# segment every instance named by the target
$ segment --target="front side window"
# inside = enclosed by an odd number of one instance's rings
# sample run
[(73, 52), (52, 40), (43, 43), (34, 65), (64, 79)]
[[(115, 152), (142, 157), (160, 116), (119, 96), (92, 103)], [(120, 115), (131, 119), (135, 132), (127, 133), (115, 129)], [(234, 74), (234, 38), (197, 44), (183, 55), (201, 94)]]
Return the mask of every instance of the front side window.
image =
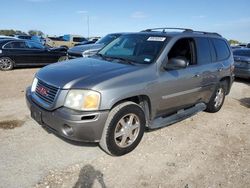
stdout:
[(99, 53), (100, 54), (105, 57), (110, 58), (124, 59), (135, 63), (144, 64), (149, 64), (155, 61), (158, 56), (163, 48), (168, 38), (160, 36), (140, 35), (132, 34), (130, 35), (124, 35), (118, 38), (112, 42), (102, 49)]
[(22, 49), (27, 48), (27, 47), (25, 43), (26, 42), (17, 41), (19, 42), (15, 41), (17, 42), (11, 42), (5, 45), (4, 48), (9, 49)]
[(212, 39), (212, 42), (215, 48), (217, 57), (217, 61), (221, 61), (226, 59), (230, 56), (230, 52), (228, 47), (225, 41), (220, 39)]
[(34, 42), (27, 41), (26, 44), (28, 47), (28, 48), (33, 49), (43, 49), (46, 48), (42, 45), (38, 43)]
[(179, 40), (173, 45), (173, 47), (171, 49), (168, 54), (168, 58), (169, 60), (173, 58), (177, 58), (184, 59), (187, 63), (188, 61), (188, 65), (195, 65), (196, 63), (196, 61), (194, 49), (194, 40), (191, 38), (184, 38)]
[(206, 64), (211, 63), (211, 59), (210, 48), (209, 40), (206, 38), (198, 38), (194, 39), (196, 40), (196, 46), (197, 56), (197, 60), (198, 64)]

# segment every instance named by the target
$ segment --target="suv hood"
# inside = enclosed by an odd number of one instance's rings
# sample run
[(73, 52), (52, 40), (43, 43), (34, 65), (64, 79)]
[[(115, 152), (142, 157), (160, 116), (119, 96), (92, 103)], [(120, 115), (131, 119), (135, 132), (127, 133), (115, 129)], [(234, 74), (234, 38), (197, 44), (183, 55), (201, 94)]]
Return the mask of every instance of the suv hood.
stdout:
[(63, 89), (67, 89), (71, 88), (80, 89), (85, 88), (85, 89), (93, 87), (94, 85), (111, 78), (137, 70), (138, 68), (137, 66), (115, 62), (111, 62), (95, 58), (81, 58), (68, 61), (56, 63), (47, 66), (39, 70), (36, 75), (37, 78), (53, 86), (58, 87)]
[(68, 53), (76, 53), (83, 54), (81, 53), (87, 50), (97, 50), (101, 49), (104, 45), (105, 44), (90, 44), (86, 45), (82, 45), (76, 46), (72, 48), (71, 47), (68, 51)]

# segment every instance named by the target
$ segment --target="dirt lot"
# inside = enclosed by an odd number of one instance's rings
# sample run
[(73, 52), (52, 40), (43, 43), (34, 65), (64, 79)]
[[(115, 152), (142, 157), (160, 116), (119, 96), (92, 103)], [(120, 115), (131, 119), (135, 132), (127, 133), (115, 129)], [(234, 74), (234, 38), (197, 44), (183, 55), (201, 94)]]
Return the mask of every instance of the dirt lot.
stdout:
[(181, 187), (185, 188), (198, 187), (250, 187), (250, 81), (238, 80), (233, 85), (232, 90), (220, 112), (213, 114), (202, 112), (191, 118), (162, 129), (146, 133), (137, 149), (128, 155), (121, 157), (112, 157), (105, 154), (95, 145), (72, 145), (45, 131), (29, 117), (29, 112), (24, 101), (25, 88), (30, 84), (37, 69), (20, 69), (8, 72), (0, 72), (0, 139), (1, 143), (0, 152), (0, 187), (126, 187)]

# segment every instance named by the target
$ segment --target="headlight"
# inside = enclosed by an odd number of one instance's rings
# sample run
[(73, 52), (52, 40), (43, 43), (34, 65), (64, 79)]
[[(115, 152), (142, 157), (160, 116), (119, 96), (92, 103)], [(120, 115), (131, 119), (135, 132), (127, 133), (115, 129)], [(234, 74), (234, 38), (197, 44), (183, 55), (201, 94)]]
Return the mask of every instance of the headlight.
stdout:
[(38, 81), (38, 79), (36, 78), (34, 78), (31, 88), (31, 92), (35, 92)]
[(97, 91), (85, 90), (70, 90), (67, 95), (64, 105), (66, 107), (77, 110), (85, 111), (98, 110), (100, 102), (100, 93), (96, 92)]
[(0, 50), (0, 55), (2, 52), (2, 50)]

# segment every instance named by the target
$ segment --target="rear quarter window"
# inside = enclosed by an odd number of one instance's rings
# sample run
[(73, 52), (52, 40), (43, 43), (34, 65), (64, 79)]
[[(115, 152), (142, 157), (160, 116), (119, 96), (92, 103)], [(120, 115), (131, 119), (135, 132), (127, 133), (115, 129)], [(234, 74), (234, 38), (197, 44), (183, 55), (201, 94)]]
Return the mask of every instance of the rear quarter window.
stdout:
[(230, 51), (227, 44), (224, 40), (220, 39), (212, 39), (212, 42), (214, 46), (216, 52), (217, 60), (217, 61), (221, 61), (227, 59), (230, 55)]

